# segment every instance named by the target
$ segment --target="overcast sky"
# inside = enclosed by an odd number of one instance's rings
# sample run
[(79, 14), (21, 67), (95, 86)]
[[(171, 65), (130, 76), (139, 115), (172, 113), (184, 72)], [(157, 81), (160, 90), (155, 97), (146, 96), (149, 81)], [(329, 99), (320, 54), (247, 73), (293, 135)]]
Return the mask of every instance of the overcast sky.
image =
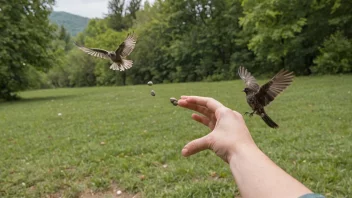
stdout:
[[(108, 12), (107, 8), (109, 0), (56, 0), (56, 4), (54, 7), (54, 11), (63, 11), (82, 16), (90, 18), (94, 18), (95, 17), (102, 18), (105, 14), (109, 13)], [(147, 0), (151, 3), (155, 2), (153, 1), (155, 0)], [(142, 6), (146, 0), (142, 0)]]

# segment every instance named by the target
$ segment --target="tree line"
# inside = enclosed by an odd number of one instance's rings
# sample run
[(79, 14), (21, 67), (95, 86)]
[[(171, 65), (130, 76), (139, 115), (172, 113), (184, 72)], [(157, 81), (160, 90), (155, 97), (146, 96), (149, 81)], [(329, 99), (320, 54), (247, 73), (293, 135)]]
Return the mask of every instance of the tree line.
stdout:
[[(17, 2), (0, 3), (0, 18), (5, 18), (0, 23), (0, 39), (2, 43), (0, 51), (0, 98), (12, 98), (15, 91), (27, 89), (138, 84), (143, 84), (151, 80), (156, 83), (165, 83), (231, 80), (237, 78), (237, 68), (242, 65), (249, 69), (254, 75), (269, 76), (283, 68), (294, 71), (296, 75), (352, 73), (352, 3), (348, 0), (184, 0), (180, 1), (170, 0), (157, 0), (151, 5), (147, 1), (142, 5), (140, 0), (110, 0), (108, 6), (109, 13), (102, 19), (91, 19), (86, 29), (75, 37), (71, 37), (64, 28), (50, 23), (48, 19), (52, 5), (56, 2), (52, 0), (38, 1), (21, 0)], [(73, 46), (72, 41), (90, 47), (115, 50), (128, 33), (133, 31), (139, 36), (136, 47), (129, 58), (134, 61), (133, 68), (123, 72), (109, 70), (110, 62), (87, 55)]]

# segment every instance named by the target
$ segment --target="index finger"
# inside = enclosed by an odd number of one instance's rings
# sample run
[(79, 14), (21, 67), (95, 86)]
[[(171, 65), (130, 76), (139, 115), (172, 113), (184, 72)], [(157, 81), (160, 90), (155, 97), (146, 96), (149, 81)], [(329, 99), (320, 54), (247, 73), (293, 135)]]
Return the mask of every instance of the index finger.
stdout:
[(188, 104), (189, 103), (194, 104), (205, 107), (214, 112), (219, 108), (224, 107), (224, 105), (216, 100), (212, 98), (207, 97), (193, 96), (181, 96), (181, 98), (186, 100)]

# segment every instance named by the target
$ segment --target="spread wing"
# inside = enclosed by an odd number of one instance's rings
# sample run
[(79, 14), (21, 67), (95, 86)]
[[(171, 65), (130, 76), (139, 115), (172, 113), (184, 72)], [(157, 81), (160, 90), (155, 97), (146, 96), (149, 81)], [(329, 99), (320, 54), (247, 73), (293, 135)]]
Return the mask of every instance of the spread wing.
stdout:
[(259, 90), (259, 86), (256, 81), (256, 79), (252, 76), (250, 72), (248, 72), (245, 68), (241, 66), (238, 70), (238, 74), (240, 77), (245, 83), (246, 87), (252, 89), (250, 90), (255, 91)]
[(108, 55), (108, 52), (106, 50), (94, 48), (87, 48), (83, 46), (81, 46), (74, 42), (75, 45), (81, 50), (85, 52), (90, 55), (101, 58), (106, 59), (110, 59)]
[(132, 34), (128, 34), (127, 37), (124, 42), (122, 42), (116, 50), (116, 54), (121, 56), (124, 57), (125, 57), (131, 54), (131, 53), (134, 49), (137, 39), (137, 38), (133, 32)]
[(280, 70), (271, 80), (262, 86), (261, 86), (259, 91), (256, 95), (258, 99), (259, 102), (264, 106), (268, 105), (270, 102), (274, 100), (277, 95), (278, 95), (290, 85), (293, 80), (294, 76), (293, 72), (290, 72), (286, 70)]

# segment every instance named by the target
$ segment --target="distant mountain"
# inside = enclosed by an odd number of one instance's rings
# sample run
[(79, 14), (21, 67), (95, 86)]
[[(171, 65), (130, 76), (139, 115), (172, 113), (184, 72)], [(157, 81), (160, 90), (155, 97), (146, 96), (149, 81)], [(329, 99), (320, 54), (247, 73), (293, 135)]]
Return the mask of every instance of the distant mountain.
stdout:
[(60, 11), (60, 12), (53, 11), (49, 17), (50, 20), (55, 23), (59, 25), (59, 26), (63, 25), (69, 33), (73, 36), (77, 35), (78, 33), (83, 31), (86, 27), (87, 26), (90, 19), (86, 17), (84, 17), (77, 15), (65, 12)]

